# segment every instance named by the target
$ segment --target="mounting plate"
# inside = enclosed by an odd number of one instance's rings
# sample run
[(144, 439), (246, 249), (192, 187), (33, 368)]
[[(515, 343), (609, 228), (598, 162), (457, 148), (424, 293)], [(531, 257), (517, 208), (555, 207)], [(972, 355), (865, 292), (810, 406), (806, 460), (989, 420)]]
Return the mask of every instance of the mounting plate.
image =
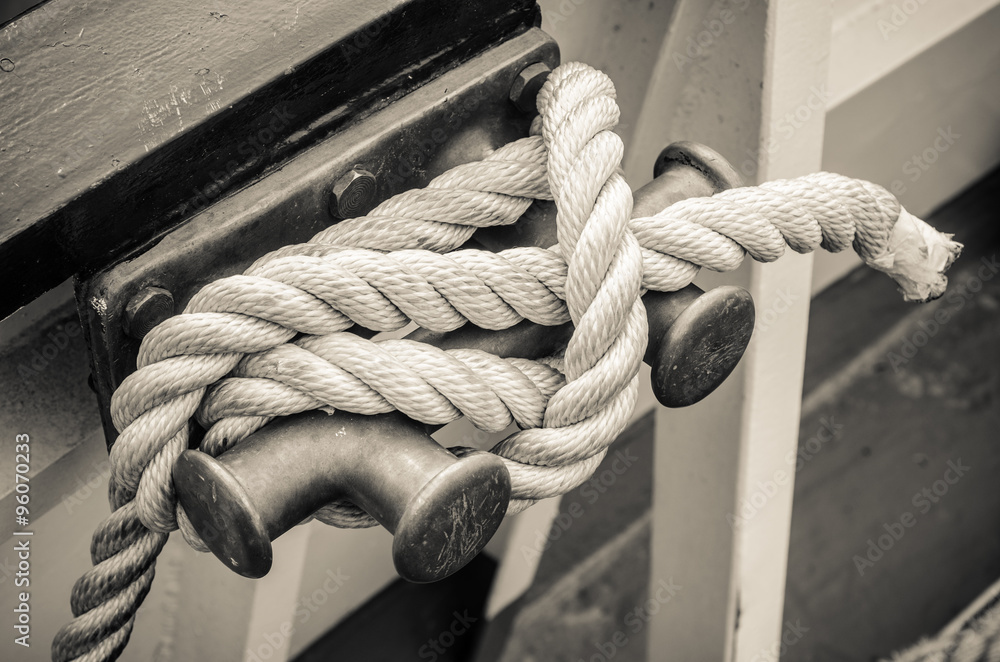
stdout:
[(302, 242), (336, 221), (329, 213), (329, 194), (335, 182), (345, 172), (357, 166), (374, 174), (377, 181), (377, 202), (421, 185), (453, 166), (482, 158), (486, 152), (527, 134), (532, 116), (517, 109), (508, 96), (513, 82), (524, 67), (541, 61), (554, 69), (559, 58), (557, 45), (548, 35), (534, 28), (458, 66), (384, 108), (372, 109), (329, 137), (270, 170), (254, 182), (211, 205), (140, 254), (107, 269), (77, 286), (78, 303), (89, 341), (93, 379), (109, 449), (117, 436), (109, 414), (110, 396), (126, 376), (134, 371), (139, 342), (125, 334), (123, 319), (128, 301), (143, 288), (154, 286), (171, 292), (178, 312), (201, 286), (221, 277), (240, 273), (262, 255), (284, 245)]

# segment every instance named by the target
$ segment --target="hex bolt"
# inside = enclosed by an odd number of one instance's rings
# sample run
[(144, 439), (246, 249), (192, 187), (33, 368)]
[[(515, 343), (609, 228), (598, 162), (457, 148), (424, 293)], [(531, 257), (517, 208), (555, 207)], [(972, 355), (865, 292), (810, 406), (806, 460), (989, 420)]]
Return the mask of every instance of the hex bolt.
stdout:
[(359, 168), (353, 168), (338, 179), (333, 186), (329, 202), (329, 209), (332, 216), (340, 220), (362, 216), (372, 209), (377, 191), (377, 182), (374, 174)]
[(551, 71), (547, 65), (539, 62), (529, 65), (521, 71), (513, 81), (509, 94), (510, 101), (521, 111), (527, 113), (537, 113), (536, 101), (538, 93)]
[(144, 288), (134, 296), (130, 300), (126, 306), (122, 320), (125, 333), (134, 339), (141, 340), (151, 330), (161, 322), (174, 314), (175, 310), (173, 296), (168, 290), (158, 287), (150, 286)]

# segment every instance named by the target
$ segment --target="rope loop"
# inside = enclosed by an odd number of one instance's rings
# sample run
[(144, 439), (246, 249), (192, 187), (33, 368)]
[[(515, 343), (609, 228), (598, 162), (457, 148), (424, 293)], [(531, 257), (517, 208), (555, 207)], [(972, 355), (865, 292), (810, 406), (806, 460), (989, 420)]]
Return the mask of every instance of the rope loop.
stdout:
[[(464, 415), (484, 431), (501, 431), (514, 421), (520, 429), (491, 449), (505, 461), (513, 484), (510, 514), (573, 489), (591, 476), (632, 415), (638, 395), (638, 372), (647, 341), (647, 320), (639, 295), (646, 289), (673, 291), (687, 286), (702, 266), (723, 272), (737, 268), (746, 254), (764, 263), (779, 258), (787, 245), (796, 251), (855, 249), (866, 263), (895, 277), (910, 301), (940, 297), (947, 283), (944, 272), (961, 246), (905, 212), (884, 188), (826, 172), (679, 202), (651, 217), (632, 219), (632, 193), (620, 170), (624, 144), (613, 131), (619, 117), (614, 85), (606, 75), (584, 64), (568, 63), (553, 71), (537, 96), (539, 112), (529, 135), (436, 177), (424, 188), (395, 195), (364, 217), (342, 221), (301, 244), (282, 248), (260, 258), (243, 274), (220, 279), (201, 288), (182, 312), (153, 329), (141, 343), (137, 366), (113, 394), (110, 413), (120, 435), (112, 449), (109, 494), (113, 512), (94, 532), (92, 567), (74, 586), (71, 602), (76, 618), (56, 635), (51, 653), (55, 662), (115, 660), (127, 643), (136, 613), (152, 582), (156, 560), (169, 532), (179, 529), (194, 549), (208, 550), (177, 502), (171, 478), (173, 463), (188, 446), (192, 418), (208, 429), (199, 449), (214, 456), (226, 451), (276, 417), (314, 409), (375, 414), (397, 409), (419, 421), (444, 424)], [(349, 331), (355, 325), (379, 332), (397, 331), (410, 323), (441, 333), (469, 324), (501, 330), (525, 319), (547, 326), (572, 320), (575, 329), (563, 355), (540, 361), (501, 358), (476, 350), (442, 350), (405, 340), (365, 339)], [(513, 224), (538, 200), (556, 203), (558, 245), (547, 248), (516, 248), (495, 253), (459, 249), (478, 228)], [(353, 504), (341, 500), (314, 513), (321, 522), (348, 528), (371, 526), (375, 521)]]

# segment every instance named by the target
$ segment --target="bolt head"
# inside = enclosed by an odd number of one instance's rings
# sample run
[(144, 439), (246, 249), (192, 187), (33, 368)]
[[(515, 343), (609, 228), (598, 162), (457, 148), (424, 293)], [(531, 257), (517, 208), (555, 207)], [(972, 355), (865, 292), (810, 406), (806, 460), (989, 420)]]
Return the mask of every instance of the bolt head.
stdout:
[(345, 219), (363, 216), (373, 208), (377, 190), (377, 180), (373, 174), (360, 168), (356, 168), (351, 170), (338, 179), (332, 188), (329, 205), (331, 215), (338, 219)]
[(125, 333), (131, 337), (140, 340), (158, 324), (174, 314), (175, 310), (172, 294), (168, 290), (158, 287), (145, 287), (131, 299), (126, 306), (124, 315), (122, 319)]
[(537, 113), (536, 101), (538, 93), (551, 71), (547, 64), (541, 63), (534, 63), (522, 70), (515, 78), (511, 87), (509, 96), (512, 103), (521, 111), (527, 113)]

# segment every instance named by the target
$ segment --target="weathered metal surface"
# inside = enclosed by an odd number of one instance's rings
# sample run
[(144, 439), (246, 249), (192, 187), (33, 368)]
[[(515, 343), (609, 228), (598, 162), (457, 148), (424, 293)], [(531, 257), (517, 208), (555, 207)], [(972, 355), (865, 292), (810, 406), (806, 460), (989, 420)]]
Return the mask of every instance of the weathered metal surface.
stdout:
[(481, 551), (504, 519), (510, 494), (510, 477), (500, 457), (483, 451), (458, 459), (431, 439), (419, 425), (397, 413), (369, 416), (314, 411), (277, 420), (216, 459), (197, 451), (185, 451), (172, 470), (179, 499), (193, 524), (215, 555), (233, 570), (247, 577), (262, 577), (269, 571), (272, 560), (271, 541), (327, 504), (342, 497), (360, 506), (394, 535), (393, 560), (401, 577), (420, 583), (443, 579), (461, 568)]
[(221, 277), (241, 272), (261, 255), (286, 244), (301, 242), (333, 222), (328, 209), (331, 187), (346, 172), (358, 166), (376, 175), (378, 201), (423, 184), (450, 167), (483, 157), (487, 151), (526, 135), (531, 117), (515, 108), (508, 98), (513, 79), (528, 65), (540, 61), (554, 67), (558, 61), (557, 45), (539, 30), (532, 29), (457, 67), (378, 112), (358, 119), (333, 136), (283, 164), (282, 168), (207, 208), (140, 255), (100, 273), (78, 287), (78, 297), (92, 352), (94, 378), (109, 446), (117, 435), (107, 411), (113, 389), (134, 369), (139, 342), (123, 333), (122, 319), (127, 303), (142, 289), (153, 286), (171, 291), (179, 311), (200, 286)]
[(749, 292), (743, 288), (734, 286), (721, 286), (699, 296), (671, 321), (661, 341), (658, 353), (650, 363), (653, 369), (651, 377), (657, 398), (663, 405), (671, 407), (685, 407), (699, 402), (725, 381), (738, 364), (748, 345), (754, 328), (755, 312), (753, 301)]
[(0, 27), (0, 105), (5, 111), (0, 133), (0, 279), (6, 284), (0, 296), (0, 318), (74, 274), (89, 276), (295, 154), (366, 114), (385, 109), (405, 94), (480, 53), (531, 28), (538, 16), (534, 0), (455, 2), (444, 11), (436, 0), (340, 1), (278, 4), (264, 0), (246, 0), (219, 11), (196, 2), (161, 4), (132, 0), (86, 2), (52, 0)]

